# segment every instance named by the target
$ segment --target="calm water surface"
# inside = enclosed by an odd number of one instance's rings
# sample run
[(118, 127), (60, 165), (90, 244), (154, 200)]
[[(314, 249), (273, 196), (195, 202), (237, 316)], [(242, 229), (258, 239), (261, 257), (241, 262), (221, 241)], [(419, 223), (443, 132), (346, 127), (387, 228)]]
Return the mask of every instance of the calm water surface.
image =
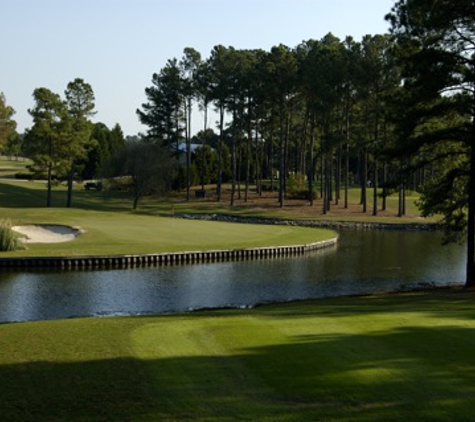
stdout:
[(261, 260), (117, 270), (79, 271), (23, 271), (0, 270), (0, 322), (55, 319), (85, 316), (129, 315), (162, 313), (228, 306), (245, 307), (267, 302), (390, 291), (414, 287), (428, 283), (439, 284), (461, 283), (464, 279), (465, 251), (462, 245), (441, 246), (441, 234), (428, 232), (386, 231), (341, 230), (338, 246), (299, 257), (279, 258)]

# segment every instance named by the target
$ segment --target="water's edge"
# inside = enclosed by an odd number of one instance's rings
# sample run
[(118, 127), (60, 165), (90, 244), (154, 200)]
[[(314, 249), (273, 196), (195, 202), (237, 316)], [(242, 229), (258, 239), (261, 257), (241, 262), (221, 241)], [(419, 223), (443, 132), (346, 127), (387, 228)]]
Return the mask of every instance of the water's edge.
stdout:
[(128, 268), (138, 266), (180, 264), (191, 264), (198, 263), (247, 260), (302, 255), (306, 253), (336, 245), (338, 236), (328, 240), (300, 245), (278, 246), (249, 248), (226, 250), (191, 251), (167, 253), (122, 255), (60, 257), (22, 257), (0, 258), (0, 268), (53, 268), (76, 269)]
[(228, 222), (255, 224), (278, 225), (284, 225), (321, 228), (336, 229), (362, 229), (391, 230), (399, 230), (432, 231), (439, 230), (439, 225), (435, 223), (420, 222), (408, 223), (361, 222), (357, 221), (325, 220), (291, 220), (268, 218), (239, 216), (228, 214), (176, 214), (175, 217), (187, 219)]

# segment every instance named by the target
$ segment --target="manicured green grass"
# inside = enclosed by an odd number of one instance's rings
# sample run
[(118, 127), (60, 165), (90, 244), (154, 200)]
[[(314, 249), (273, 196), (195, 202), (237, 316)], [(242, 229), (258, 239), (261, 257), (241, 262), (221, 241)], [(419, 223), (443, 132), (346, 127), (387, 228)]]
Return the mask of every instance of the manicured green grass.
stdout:
[[(440, 290), (431, 292), (365, 297), (330, 299), (271, 306), (243, 311), (219, 311), (156, 317), (93, 318), (0, 325), (0, 420), (5, 422), (40, 421), (238, 421), (348, 421), (472, 421), (475, 408), (475, 321), (474, 292), (458, 290)], [(255, 226), (163, 218), (158, 214), (170, 214), (172, 203), (176, 213), (224, 212), (281, 218), (315, 218), (312, 210), (296, 215), (291, 209), (279, 210), (256, 207), (235, 207), (199, 201), (186, 203), (174, 198), (162, 201), (149, 197), (141, 203), (139, 212), (130, 212), (130, 201), (120, 194), (75, 190), (73, 209), (63, 208), (66, 200), (65, 188), (60, 186), (54, 189), (53, 208), (45, 208), (45, 183), (8, 181), (0, 182), (0, 218), (10, 218), (13, 224), (66, 224), (81, 227), (87, 231), (76, 241), (62, 244), (34, 245), (13, 255), (66, 255), (140, 253), (246, 247), (309, 243), (333, 236), (332, 232), (283, 226)], [(371, 219), (367, 216), (341, 216), (349, 220)]]
[(27, 172), (26, 166), (32, 163), (31, 160), (21, 157), (17, 158), (13, 157), (11, 158), (4, 156), (0, 156), (0, 177), (14, 178), (16, 173), (23, 173)]
[(236, 249), (256, 247), (294, 245), (306, 244), (336, 237), (334, 232), (327, 230), (285, 226), (255, 225), (176, 219), (124, 213), (111, 213), (91, 211), (72, 210), (67, 213), (42, 209), (31, 212), (18, 222), (22, 224), (33, 223), (52, 223), (79, 226), (86, 231), (74, 241), (54, 244), (29, 244), (26, 249), (13, 252), (4, 252), (0, 256), (59, 256), (131, 254), (139, 254), (184, 251), (196, 251), (222, 249)]
[[(116, 197), (111, 199), (101, 197), (101, 193), (80, 191), (76, 192), (77, 206), (71, 209), (37, 207), (38, 195), (44, 196), (44, 186), (38, 183), (25, 182), (23, 183), (2, 183), (0, 187), (0, 203), (12, 205), (0, 208), (1, 217), (10, 219), (13, 225), (40, 224), (61, 224), (81, 227), (85, 232), (74, 241), (54, 244), (29, 244), (26, 250), (0, 253), (2, 257), (17, 256), (70, 256), (91, 255), (136, 254), (184, 251), (193, 251), (307, 244), (336, 237), (333, 231), (286, 226), (254, 225), (188, 220), (176, 218), (160, 217), (152, 213), (133, 212), (123, 208), (124, 201)], [(63, 189), (55, 192), (57, 202), (59, 194), (64, 194)], [(92, 204), (85, 204), (87, 200)], [(168, 215), (172, 214), (169, 208)]]
[[(183, 192), (174, 194), (166, 198), (146, 197), (140, 200), (138, 213), (147, 214), (170, 214), (172, 206), (177, 214), (214, 214), (232, 214), (251, 217), (262, 217), (282, 219), (309, 219), (396, 223), (411, 223), (436, 221), (433, 219), (421, 220), (419, 211), (416, 205), (419, 195), (408, 191), (406, 203), (407, 216), (397, 217), (398, 195), (394, 194), (387, 198), (387, 211), (381, 211), (381, 199), (379, 199), (379, 216), (372, 216), (372, 189), (367, 189), (367, 212), (363, 214), (360, 202), (360, 189), (352, 188), (349, 192), (349, 209), (344, 209), (342, 197), (338, 205), (332, 204), (331, 211), (324, 215), (322, 212), (321, 199), (316, 200), (313, 206), (309, 206), (306, 200), (295, 201), (285, 200), (286, 205), (283, 209), (279, 208), (276, 193), (261, 197), (256, 194), (255, 188), (251, 187), (249, 202), (244, 202), (244, 191), (241, 198), (236, 198), (234, 207), (230, 207), (230, 187), (226, 185), (223, 188), (223, 198), (221, 202), (216, 202), (215, 186), (207, 186), (208, 197), (204, 200), (197, 200), (185, 201)], [(46, 187), (44, 181), (24, 182), (4, 178), (0, 185), (0, 212), (8, 212), (1, 207), (4, 207), (15, 213), (14, 208), (33, 208), (44, 207), (46, 203)], [(119, 211), (130, 212), (133, 200), (124, 193), (87, 191), (79, 183), (74, 191), (73, 208), (100, 211)], [(28, 161), (13, 161), (0, 156), (0, 175), (11, 175), (13, 171), (25, 172), (25, 167)], [(66, 203), (66, 189), (64, 185), (58, 185), (53, 188), (53, 206), (63, 208)]]
[(220, 311), (170, 316), (71, 320), (0, 325), (0, 412), (2, 421), (234, 421), (406, 421), (472, 421), (475, 408), (475, 321), (474, 292), (458, 290), (441, 290), (430, 292), (321, 300), (270, 306), (243, 311)]

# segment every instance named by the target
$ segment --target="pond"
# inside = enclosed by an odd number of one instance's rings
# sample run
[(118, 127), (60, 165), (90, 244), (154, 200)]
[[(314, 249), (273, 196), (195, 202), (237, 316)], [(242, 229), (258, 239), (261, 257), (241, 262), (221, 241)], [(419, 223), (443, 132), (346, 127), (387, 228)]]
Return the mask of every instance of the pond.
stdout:
[(440, 233), (411, 231), (341, 230), (338, 245), (302, 256), (245, 261), (94, 271), (0, 270), (0, 322), (29, 321), (91, 316), (138, 315), (187, 311), (205, 308), (234, 307), (249, 307), (263, 303), (402, 290), (431, 284), (438, 285), (462, 283), (464, 279), (465, 261), (465, 249), (463, 245), (442, 246)]

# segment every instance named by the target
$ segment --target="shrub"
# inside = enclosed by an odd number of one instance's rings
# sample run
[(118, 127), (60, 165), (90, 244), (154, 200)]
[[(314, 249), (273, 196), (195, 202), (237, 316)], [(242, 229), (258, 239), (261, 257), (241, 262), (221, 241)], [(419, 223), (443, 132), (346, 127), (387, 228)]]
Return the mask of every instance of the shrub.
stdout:
[[(308, 186), (308, 181), (305, 175), (298, 173), (291, 175), (287, 182), (287, 194), (288, 198), (293, 199), (300, 199), (304, 200), (309, 199)], [(317, 188), (315, 182), (313, 185), (313, 198), (316, 199), (316, 190)]]
[(30, 173), (26, 173), (18, 172), (14, 174), (16, 179), (33, 180), (35, 178), (34, 174)]
[(11, 228), (11, 222), (8, 220), (0, 220), (0, 251), (11, 251), (16, 250), (20, 248), (20, 244), (18, 236)]
[[(287, 196), (289, 199), (304, 200), (308, 200), (309, 198), (309, 193), (308, 189), (301, 189), (299, 190), (293, 190), (289, 192), (288, 192)], [(317, 199), (317, 195), (314, 188), (313, 195), (313, 199)]]

